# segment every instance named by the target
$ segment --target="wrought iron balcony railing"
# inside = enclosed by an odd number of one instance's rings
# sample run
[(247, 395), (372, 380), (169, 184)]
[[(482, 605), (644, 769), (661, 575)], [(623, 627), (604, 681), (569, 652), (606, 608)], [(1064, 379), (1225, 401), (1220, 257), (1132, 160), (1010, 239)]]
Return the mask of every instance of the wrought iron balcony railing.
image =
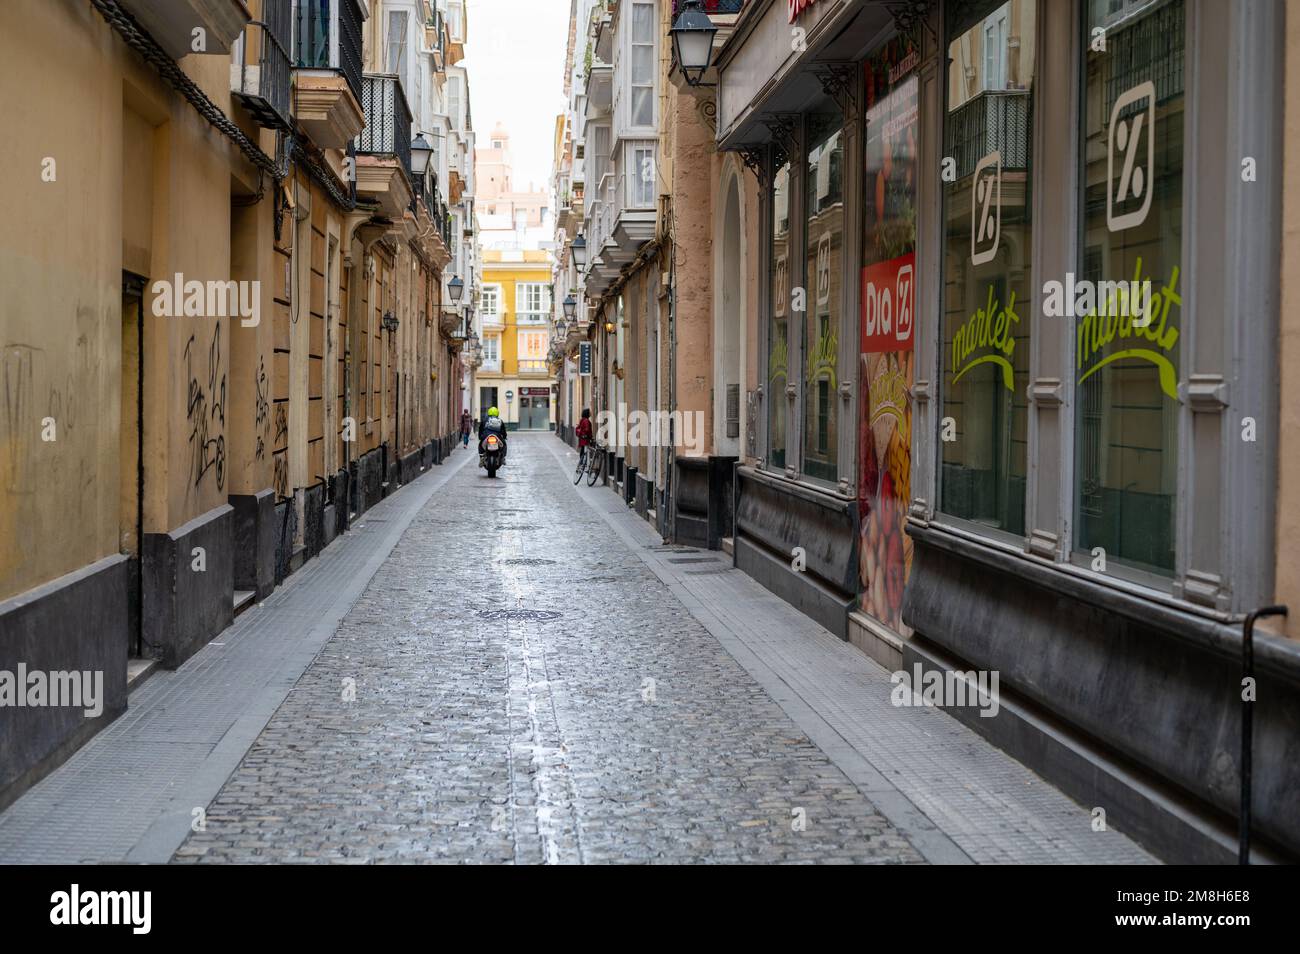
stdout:
[(260, 20), (251, 20), (237, 41), (232, 52), (232, 90), (262, 125), (268, 128), (289, 129), (291, 93), (291, 64), (288, 49), (292, 28), (292, 0), (262, 0)]
[[(740, 13), (744, 5), (745, 0), (704, 0), (705, 12), (711, 15), (732, 15)], [(674, 0), (673, 9), (674, 16), (678, 13), (683, 0)]]
[(396, 156), (409, 177), (414, 179), (411, 169), (411, 139), (412, 117), (399, 77), (394, 74), (363, 74), (361, 103), (367, 124), (355, 141), (358, 154)]
[(298, 0), (294, 62), (298, 68), (333, 69), (341, 72), (354, 95), (360, 100), (362, 95), (362, 13), (355, 0)]
[(947, 121), (947, 137), (956, 166), (956, 174), (959, 179), (972, 175), (980, 159), (995, 151), (1000, 151), (1002, 170), (1024, 170), (1028, 168), (1030, 135), (1029, 120), (1030, 92), (1023, 90), (986, 90), (973, 97), (948, 114)]

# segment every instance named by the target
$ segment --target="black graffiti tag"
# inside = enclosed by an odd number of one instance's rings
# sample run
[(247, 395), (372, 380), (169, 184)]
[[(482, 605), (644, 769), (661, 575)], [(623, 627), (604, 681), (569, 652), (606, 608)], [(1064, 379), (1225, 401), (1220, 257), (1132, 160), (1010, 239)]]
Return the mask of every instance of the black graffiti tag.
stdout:
[[(210, 470), (214, 471), (218, 489), (224, 489), (225, 446), (224, 441), (224, 407), (227, 378), (220, 368), (220, 325), (218, 321), (208, 355), (207, 391), (193, 370), (193, 355), (195, 338), (192, 334), (184, 350), (188, 379), (187, 402), (187, 419), (190, 423), (191, 475), (196, 487)], [(209, 426), (214, 419), (220, 422), (220, 432), (214, 437), (209, 437)]]

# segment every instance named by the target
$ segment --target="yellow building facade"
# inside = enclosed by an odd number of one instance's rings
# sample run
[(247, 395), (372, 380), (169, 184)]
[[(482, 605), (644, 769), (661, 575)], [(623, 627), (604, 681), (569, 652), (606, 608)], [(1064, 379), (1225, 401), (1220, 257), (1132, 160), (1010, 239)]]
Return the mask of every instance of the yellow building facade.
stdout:
[(550, 346), (552, 309), (551, 296), (552, 263), (550, 253), (543, 250), (484, 250), (482, 285), (476, 315), (484, 359), (475, 374), (474, 417), (479, 421), (490, 407), (495, 405), (511, 430), (549, 430), (555, 426), (554, 377), (546, 360)]

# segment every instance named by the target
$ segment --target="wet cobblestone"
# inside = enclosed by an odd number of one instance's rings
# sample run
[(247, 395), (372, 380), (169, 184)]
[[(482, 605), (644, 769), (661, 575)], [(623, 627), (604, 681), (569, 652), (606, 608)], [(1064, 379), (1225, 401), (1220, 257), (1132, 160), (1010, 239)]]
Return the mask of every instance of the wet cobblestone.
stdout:
[(431, 499), (208, 808), (205, 831), (192, 833), (173, 857), (176, 862), (919, 862), (920, 855), (577, 495), (541, 442), (550, 435), (520, 435), (512, 441), (510, 464), (495, 481), (468, 465)]

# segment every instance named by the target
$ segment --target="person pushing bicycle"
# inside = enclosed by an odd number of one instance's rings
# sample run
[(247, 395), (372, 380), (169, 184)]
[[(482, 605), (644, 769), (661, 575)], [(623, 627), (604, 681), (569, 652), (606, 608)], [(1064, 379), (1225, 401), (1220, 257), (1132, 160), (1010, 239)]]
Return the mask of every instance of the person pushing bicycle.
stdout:
[(582, 412), (580, 421), (576, 428), (575, 433), (578, 439), (578, 449), (580, 455), (585, 453), (587, 448), (591, 443), (593, 435), (593, 429), (590, 417), (590, 410), (585, 408)]

